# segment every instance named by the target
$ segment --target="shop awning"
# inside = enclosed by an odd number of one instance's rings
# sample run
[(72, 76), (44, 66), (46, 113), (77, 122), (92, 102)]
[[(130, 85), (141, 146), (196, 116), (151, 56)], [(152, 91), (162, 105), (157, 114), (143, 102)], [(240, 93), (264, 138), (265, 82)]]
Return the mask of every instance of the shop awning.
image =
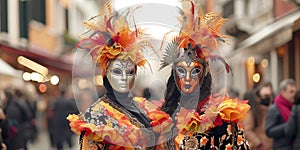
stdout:
[[(8, 63), (12, 64), (17, 63), (16, 61), (16, 57), (19, 56), (23, 56), (29, 58), (34, 61), (46, 67), (50, 70), (55, 72), (59, 72), (60, 74), (71, 75), (72, 75), (72, 64), (69, 63), (63, 60), (65, 59), (61, 57), (49, 57), (35, 53), (32, 52), (25, 49), (19, 48), (14, 47), (9, 45), (3, 44), (0, 43), (0, 50), (4, 52), (9, 54), (10, 56), (11, 57)], [(13, 59), (15, 60), (11, 60), (11, 59)]]
[(22, 76), (22, 71), (18, 70), (15, 69), (3, 60), (0, 58), (0, 69), (1, 67), (0, 72), (0, 74), (8, 75), (10, 76), (17, 77), (21, 78)]

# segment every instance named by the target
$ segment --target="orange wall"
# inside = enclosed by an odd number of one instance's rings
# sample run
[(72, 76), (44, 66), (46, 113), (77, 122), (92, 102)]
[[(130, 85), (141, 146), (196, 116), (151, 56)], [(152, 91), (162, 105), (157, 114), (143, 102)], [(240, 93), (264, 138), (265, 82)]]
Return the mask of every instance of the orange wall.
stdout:
[(49, 32), (45, 26), (30, 25), (29, 28), (29, 38), (28, 36), (31, 45), (43, 49), (41, 50), (45, 50), (49, 53), (55, 55), (58, 44), (58, 37), (57, 37)]

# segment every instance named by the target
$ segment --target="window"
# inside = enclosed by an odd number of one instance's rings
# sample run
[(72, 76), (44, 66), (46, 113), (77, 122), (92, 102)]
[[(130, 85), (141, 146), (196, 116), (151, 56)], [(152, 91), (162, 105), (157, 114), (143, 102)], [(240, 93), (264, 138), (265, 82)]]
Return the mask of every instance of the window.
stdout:
[(231, 0), (229, 1), (224, 5), (223, 6), (223, 16), (224, 18), (228, 18), (234, 14), (234, 2), (235, 1)]
[(8, 8), (7, 10), (8, 6), (7, 0), (0, 0), (0, 32), (8, 32)]
[(31, 13), (32, 17), (31, 19), (33, 19), (41, 23), (46, 24), (46, 7), (45, 0), (30, 0), (31, 10), (30, 15)]
[(68, 32), (69, 30), (69, 12), (68, 8), (65, 8), (65, 31)]
[(19, 21), (20, 33), (20, 37), (27, 38), (28, 38), (28, 25), (29, 21), (28, 8), (28, 1), (20, 0), (19, 1), (19, 17), (20, 23)]
[(31, 20), (35, 20), (41, 23), (45, 24), (46, 22), (46, 9), (45, 0), (33, 0), (27, 1), (23, 0), (19, 0), (19, 11), (20, 29), (20, 37), (28, 38), (28, 25), (30, 21)]

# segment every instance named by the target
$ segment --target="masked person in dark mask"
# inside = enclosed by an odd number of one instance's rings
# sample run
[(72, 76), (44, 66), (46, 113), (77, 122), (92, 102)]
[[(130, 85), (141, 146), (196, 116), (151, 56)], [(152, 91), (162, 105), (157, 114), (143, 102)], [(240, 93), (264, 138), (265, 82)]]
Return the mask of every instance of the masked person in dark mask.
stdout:
[(167, 84), (166, 91), (165, 102), (161, 109), (169, 114), (173, 119), (174, 125), (171, 131), (160, 135), (157, 143), (159, 144), (156, 148), (160, 150), (206, 150), (210, 149), (215, 150), (235, 149), (242, 150), (248, 150), (249, 146), (244, 136), (243, 128), (241, 124), (245, 118), (249, 109), (249, 105), (242, 101), (235, 99), (231, 99), (218, 93), (215, 96), (212, 89), (214, 82), (213, 78), (216, 77), (213, 70), (212, 61), (222, 62), (228, 74), (230, 70), (229, 66), (223, 58), (217, 52), (220, 48), (221, 44), (225, 42), (225, 36), (218, 32), (225, 20), (225, 19), (212, 12), (204, 14), (200, 6), (199, 1), (182, 1), (182, 7), (180, 13), (179, 20), (181, 20), (182, 26), (178, 35), (165, 38), (167, 43), (165, 47), (161, 65), (161, 70), (168, 66), (172, 68)]
[(245, 135), (250, 145), (250, 148), (254, 150), (268, 150), (272, 149), (272, 139), (267, 137), (264, 131), (265, 127), (265, 123), (266, 113), (268, 109), (268, 107), (272, 104), (273, 100), (273, 94), (271, 86), (270, 87), (268, 83), (264, 83), (252, 91), (248, 91), (244, 96), (244, 99), (248, 99), (250, 104), (251, 108), (244, 122)]

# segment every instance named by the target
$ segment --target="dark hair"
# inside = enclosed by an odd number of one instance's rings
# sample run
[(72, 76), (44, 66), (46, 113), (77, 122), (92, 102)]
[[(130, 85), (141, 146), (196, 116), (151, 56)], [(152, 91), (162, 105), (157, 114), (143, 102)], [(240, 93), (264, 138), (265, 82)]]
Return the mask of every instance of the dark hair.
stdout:
[[(246, 96), (247, 92), (244, 96), (244, 99), (248, 99), (249, 101), (249, 105), (252, 107), (250, 108), (254, 119), (254, 123), (255, 127), (259, 126), (262, 122), (264, 118), (263, 118), (259, 115), (263, 112), (261, 112), (260, 103), (259, 103), (255, 100), (261, 99), (261, 97), (260, 93), (263, 88), (271, 88), (271, 92), (272, 90), (272, 85), (268, 82), (266, 82), (258, 86), (252, 91), (248, 91), (248, 97), (246, 97), (247, 95)], [(269, 95), (272, 96), (273, 99), (273, 95)]]
[(64, 96), (66, 92), (66, 90), (65, 89), (61, 89), (60, 92), (61, 96)]
[(147, 99), (148, 100), (149, 100), (151, 96), (150, 89), (151, 88), (145, 88), (143, 91), (143, 97)]
[[(162, 110), (171, 115), (174, 113), (177, 107), (181, 97), (181, 93), (176, 84), (175, 78), (174, 76), (174, 72), (173, 70), (168, 80), (166, 94), (165, 98), (165, 102), (163, 106), (162, 105)], [(199, 99), (198, 103), (207, 98), (211, 93), (211, 89), (212, 79), (210, 73), (206, 73), (208, 74), (203, 78), (202, 85), (201, 84), (201, 80), (200, 83), (199, 87), (200, 86)]]
[(16, 89), (15, 91), (15, 95), (18, 97), (20, 97), (24, 96), (23, 90), (22, 92), (20, 89)]
[(109, 82), (109, 79), (108, 81), (106, 74), (103, 78), (103, 84), (106, 90), (109, 91), (113, 91), (113, 89)]
[[(124, 102), (122, 105), (119, 100), (121, 98), (124, 98), (131, 101), (133, 97), (129, 95), (129, 91), (128, 93), (122, 93), (115, 91), (114, 90), (111, 85), (107, 77), (108, 76), (104, 76), (103, 78), (103, 82), (104, 86), (105, 87), (107, 91), (106, 96), (107, 98), (108, 96), (109, 100), (114, 102), (118, 105), (120, 106), (124, 106)], [(146, 127), (150, 127), (150, 119), (145, 115), (137, 108), (135, 110), (129, 109), (126, 108), (126, 110), (132, 114), (132, 115), (136, 117), (136, 119), (142, 123)], [(121, 99), (123, 100), (125, 99)]]
[(273, 87), (271, 82), (265, 81), (267, 82), (264, 82), (255, 88), (255, 95), (259, 97), (261, 97), (260, 93), (261, 89), (265, 87), (269, 87), (271, 89), (272, 95), (270, 96), (275, 97), (274, 94), (274, 92)]
[(14, 98), (14, 94), (13, 89), (10, 88), (6, 88), (4, 91), (5, 95), (8, 100), (12, 100)]

